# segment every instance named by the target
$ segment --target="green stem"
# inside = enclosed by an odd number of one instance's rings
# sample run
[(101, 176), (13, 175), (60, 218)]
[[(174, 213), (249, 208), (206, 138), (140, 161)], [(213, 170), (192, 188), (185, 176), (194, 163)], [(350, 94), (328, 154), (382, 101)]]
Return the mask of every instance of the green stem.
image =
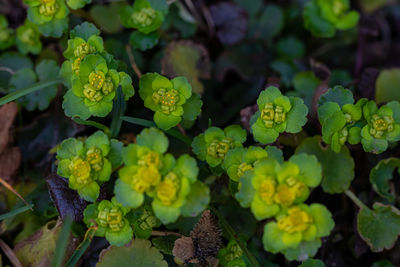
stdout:
[(345, 193), (360, 209), (365, 209), (365, 208), (369, 209), (368, 208), (352, 191), (348, 190), (346, 190)]
[(0, 106), (17, 99), (21, 97), (44, 88), (48, 87), (52, 85), (61, 83), (64, 80), (59, 78), (55, 79), (37, 83), (25, 88), (19, 89), (18, 90), (8, 94), (0, 99)]
[(225, 219), (218, 211), (215, 207), (210, 207), (212, 211), (216, 214), (219, 220), (221, 226), (227, 233), (230, 237), (230, 238), (235, 240), (236, 242), (240, 247), (247, 258), (251, 266), (256, 267), (261, 267), (260, 263), (259, 263), (255, 257), (247, 248), (246, 244), (243, 243), (238, 237), (238, 236), (235, 231)]
[(88, 120), (83, 120), (77, 117), (73, 118), (73, 120), (77, 123), (83, 125), (92, 126), (98, 128), (98, 129), (103, 131), (106, 135), (110, 137), (111, 135), (109, 128), (102, 124), (94, 121)]

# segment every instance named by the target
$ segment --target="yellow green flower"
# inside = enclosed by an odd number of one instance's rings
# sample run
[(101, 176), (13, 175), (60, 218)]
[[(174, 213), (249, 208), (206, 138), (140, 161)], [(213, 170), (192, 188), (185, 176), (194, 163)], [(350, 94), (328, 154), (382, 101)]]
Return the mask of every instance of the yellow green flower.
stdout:
[[(98, 198), (101, 184), (109, 180), (111, 175), (113, 164), (116, 168), (118, 164), (118, 154), (109, 152), (117, 146), (118, 141), (109, 139), (103, 132), (98, 131), (83, 141), (72, 138), (67, 139), (63, 141), (57, 151), (57, 159), (59, 160), (57, 172), (60, 176), (67, 178), (69, 182), (69, 187), (78, 191), (79, 195), (86, 200), (93, 202)], [(111, 159), (111, 154), (115, 158)]]
[(16, 31), (16, 44), (19, 51), (24, 54), (30, 53), (34, 54), (38, 54), (41, 50), (42, 48), (42, 44), (40, 40), (40, 33), (36, 25), (27, 20), (26, 20), (24, 24), (24, 25), (19, 26)]
[(27, 16), (29, 20), (37, 25), (40, 32), (45, 36), (49, 36), (59, 38), (68, 27), (68, 18), (69, 10), (66, 5), (64, 0), (24, 0), (24, 2), (28, 7)]
[(95, 234), (96, 236), (105, 237), (110, 244), (116, 246), (122, 246), (128, 243), (132, 240), (133, 236), (133, 231), (129, 221), (127, 220), (126, 216), (130, 209), (124, 207), (114, 199), (113, 197), (111, 201), (106, 200), (102, 200), (101, 202), (92, 204), (87, 206), (84, 212), (84, 221), (88, 227), (95, 225), (98, 227)]
[(192, 147), (193, 151), (197, 156), (201, 160), (206, 161), (212, 167), (216, 167), (223, 164), (224, 159), (229, 150), (238, 147), (242, 147), (242, 143), (246, 142), (246, 131), (238, 125), (232, 125), (227, 127), (223, 130), (217, 127), (212, 127), (208, 128), (205, 132), (197, 136), (193, 140)]
[(167, 137), (159, 130), (155, 128), (149, 128), (142, 131), (137, 137), (137, 143), (128, 145), (122, 152), (122, 158), (125, 166), (119, 170), (119, 178), (116, 182), (114, 191), (118, 201), (128, 207), (136, 208), (142, 205), (144, 201), (144, 194), (155, 190), (156, 186), (161, 182), (162, 176), (168, 173), (175, 161), (174, 157), (170, 154), (165, 154), (168, 148), (169, 143)]
[(136, 0), (132, 6), (126, 6), (121, 9), (120, 15), (121, 21), (124, 26), (128, 28), (134, 28), (143, 33), (147, 34), (156, 30), (160, 27), (164, 19), (164, 15), (161, 11), (156, 9), (157, 5), (152, 7), (148, 0)]
[(281, 164), (276, 160), (272, 158), (267, 158), (261, 159), (254, 164), (254, 169), (246, 172), (240, 179), (241, 186), (235, 196), (243, 207), (250, 207), (256, 219), (260, 220), (269, 218), (279, 213), (283, 209), (304, 202), (308, 197), (310, 192), (309, 188), (315, 187), (319, 185), (321, 181), (322, 173), (321, 167), (315, 156), (304, 154), (298, 154), (291, 157), (288, 161)]
[[(263, 242), (265, 250), (274, 253), (283, 253), (289, 260), (304, 260), (304, 257), (313, 257), (317, 250), (321, 244), (321, 238), (329, 235), (334, 226), (334, 222), (332, 219), (332, 215), (326, 207), (320, 204), (314, 203), (309, 206), (301, 204), (285, 209), (277, 216), (275, 221), (269, 222), (264, 226)], [(302, 250), (302, 246), (309, 249)]]
[(272, 146), (268, 146), (264, 149), (260, 147), (251, 146), (247, 148), (240, 147), (232, 149), (228, 151), (224, 160), (224, 166), (230, 178), (234, 181), (238, 182), (245, 172), (254, 169), (254, 164), (260, 160), (269, 157), (273, 157), (279, 161), (283, 160), (282, 156), (282, 152), (277, 148)]
[(361, 142), (365, 151), (368, 152), (381, 153), (387, 149), (389, 142), (395, 142), (400, 140), (400, 103), (397, 101), (393, 101), (380, 107), (379, 109), (374, 101), (368, 101), (363, 108), (363, 115), (367, 123), (361, 130)]
[(282, 132), (296, 133), (301, 131), (303, 126), (307, 121), (306, 116), (308, 112), (308, 109), (301, 98), (295, 97), (289, 97), (282, 95), (279, 89), (273, 86), (270, 86), (260, 93), (257, 102), (259, 109), (251, 119), (251, 129), (255, 140), (263, 144), (268, 144), (274, 142)]

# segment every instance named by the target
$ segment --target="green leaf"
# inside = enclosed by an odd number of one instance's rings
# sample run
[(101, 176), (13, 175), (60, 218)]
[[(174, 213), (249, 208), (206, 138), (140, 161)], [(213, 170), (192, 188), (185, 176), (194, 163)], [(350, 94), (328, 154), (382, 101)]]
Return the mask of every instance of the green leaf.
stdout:
[(382, 197), (386, 199), (391, 202), (395, 201), (395, 197), (389, 192), (390, 188), (389, 182), (393, 177), (393, 173), (396, 168), (400, 173), (400, 159), (396, 158), (389, 158), (380, 161), (375, 167), (371, 170), (369, 178), (372, 185), (375, 191)]
[[(14, 72), (24, 68), (33, 68), (33, 64), (30, 58), (28, 57), (15, 52), (9, 52), (7, 53), (3, 53), (0, 57), (0, 67), (6, 67), (10, 70)], [(7, 71), (4, 70), (0, 71), (0, 90), (4, 90), (5, 91), (8, 87), (9, 79), (11, 78), (12, 74)]]
[(107, 33), (116, 33), (122, 30), (122, 25), (118, 13), (119, 15), (119, 10), (121, 7), (121, 3), (113, 3), (109, 5), (98, 5), (92, 6), (89, 12), (90, 16), (94, 21), (102, 30), (103, 31)]
[(207, 206), (210, 201), (210, 191), (208, 187), (203, 183), (199, 181), (196, 181), (195, 183), (191, 185), (191, 189), (190, 193), (186, 199), (186, 201), (185, 205), (181, 208), (182, 214), (183, 216), (190, 217), (195, 217), (201, 213)]
[(91, 113), (87, 106), (85, 104), (83, 98), (81, 98), (77, 96), (73, 93), (71, 89), (69, 90), (68, 90), (64, 96), (64, 100), (62, 106), (64, 110), (65, 115), (70, 116), (68, 117), (73, 117), (77, 116), (84, 120), (88, 119), (91, 115)]
[[(49, 37), (60, 38), (64, 32), (65, 31), (67, 30), (69, 21), (68, 17), (65, 17), (61, 19), (55, 19), (52, 21), (43, 24), (39, 24), (38, 27), (39, 31), (46, 37)], [(68, 10), (66, 7), (65, 8)]]
[(395, 267), (395, 265), (394, 265), (388, 260), (382, 260), (375, 262), (370, 266), (373, 267)]
[(151, 246), (151, 242), (147, 240), (139, 239), (134, 239), (130, 245), (121, 247), (116, 247), (112, 246), (102, 252), (100, 255), (99, 262), (95, 265), (98, 267), (121, 266), (143, 266), (164, 267), (168, 267), (167, 261), (163, 260), (163, 255), (155, 248)]
[(307, 107), (304, 103), (302, 99), (298, 97), (290, 97), (290, 100), (292, 107), (288, 114), (287, 115), (287, 125), (285, 131), (291, 133), (296, 133), (300, 132), (307, 121), (308, 108)]
[(314, 136), (303, 140), (303, 141), (296, 150), (296, 154), (303, 153), (311, 154), (316, 156), (321, 164), (323, 177), (322, 182), (322, 187), (325, 192), (332, 194), (337, 193), (341, 193), (349, 188), (351, 182), (354, 178), (354, 161), (347, 147), (342, 147), (342, 150), (338, 153), (336, 153), (330, 149), (321, 146), (321, 136)]
[(183, 76), (187, 78), (193, 89), (193, 92), (202, 94), (205, 88), (199, 79), (210, 79), (211, 66), (209, 57), (207, 51), (203, 45), (197, 44), (190, 41), (170, 42), (164, 53), (164, 56), (162, 60), (162, 73), (171, 78), (178, 76)]
[(251, 16), (253, 16), (261, 9), (263, 5), (263, 1), (261, 0), (253, 0), (249, 2), (250, 1), (244, 0), (233, 0), (241, 6), (246, 9), (247, 13)]
[(301, 242), (299, 246), (295, 248), (290, 248), (285, 251), (284, 254), (286, 258), (287, 259), (291, 261), (295, 260), (300, 261), (305, 260), (310, 257), (312, 257), (317, 253), (320, 246), (321, 246), (321, 242), (320, 238), (315, 240), (309, 241), (305, 241)]
[(391, 249), (394, 245), (400, 233), (400, 211), (393, 206), (389, 205), (385, 205), (381, 203), (376, 202), (373, 206), (373, 210), (366, 207), (363, 208), (359, 211), (357, 221), (357, 227), (361, 237), (370, 247), (373, 252), (379, 252), (385, 249)]
[(109, 159), (112, 165), (113, 169), (117, 168), (121, 166), (123, 162), (122, 161), (122, 153), (123, 143), (115, 139), (111, 139), (110, 142), (110, 151), (108, 155), (108, 159)]
[(312, 103), (315, 91), (317, 87), (320, 83), (320, 79), (316, 77), (312, 71), (306, 71), (302, 72), (298, 72), (294, 77), (293, 82), (293, 86), (295, 89), (300, 95), (303, 98), (304, 102), (311, 111), (312, 107)]
[(72, 39), (76, 37), (79, 37), (85, 40), (86, 41), (93, 35), (98, 35), (101, 33), (100, 32), (94, 24), (90, 23), (85, 21), (85, 22), (74, 27), (75, 28), (70, 31), (70, 38)]
[(68, 6), (72, 9), (76, 10), (77, 9), (82, 8), (87, 4), (89, 4), (93, 1), (91, 0), (67, 0), (66, 2)]
[(128, 207), (136, 208), (142, 205), (144, 201), (144, 195), (132, 189), (131, 185), (128, 184), (124, 182), (120, 179), (117, 179), (116, 184), (115, 182), (114, 193), (116, 198), (123, 206)]
[(150, 49), (157, 45), (159, 41), (159, 36), (157, 31), (152, 32), (148, 34), (143, 33), (139, 31), (134, 31), (130, 36), (130, 42), (134, 48), (138, 49), (142, 51), (145, 51)]
[(138, 136), (137, 135), (136, 141), (138, 145), (146, 146), (147, 147), (161, 154), (165, 153), (168, 149), (169, 143), (168, 139), (163, 132), (155, 128), (148, 128), (143, 130), (142, 131)]
[(201, 108), (203, 105), (203, 103), (201, 99), (199, 94), (195, 93), (193, 93), (191, 97), (186, 101), (184, 105), (182, 105), (182, 106), (184, 110), (183, 119), (186, 120), (192, 121), (196, 119), (200, 114), (201, 112)]
[(278, 5), (268, 4), (263, 10), (260, 17), (254, 19), (250, 21), (249, 30), (249, 36), (258, 39), (270, 40), (279, 34), (283, 28), (284, 24), (284, 15), (280, 7), (276, 6)]
[(305, 48), (303, 44), (300, 40), (293, 36), (289, 36), (279, 40), (276, 46), (277, 51), (280, 57), (286, 59), (295, 59), (303, 57)]
[(303, 12), (304, 26), (307, 29), (315, 36), (318, 37), (329, 38), (335, 36), (336, 30), (333, 24), (322, 17), (316, 0), (310, 0), (305, 4)]
[(336, 86), (334, 87), (329, 89), (325, 94), (321, 95), (318, 104), (320, 106), (326, 102), (336, 102), (341, 107), (346, 104), (353, 104), (354, 102), (353, 94), (350, 90), (346, 89), (342, 86)]
[(392, 69), (387, 69), (380, 72), (378, 77), (376, 80), (375, 89), (376, 87), (375, 94), (375, 100), (378, 104), (395, 100), (400, 101), (400, 90), (398, 90), (398, 86), (400, 83), (400, 68), (394, 68)]
[(308, 259), (298, 266), (299, 267), (325, 267), (325, 265), (322, 260), (316, 259)]
[(168, 255), (172, 255), (172, 251), (174, 247), (174, 242), (180, 237), (172, 235), (167, 235), (169, 236), (165, 236), (157, 237), (152, 239), (152, 244), (153, 242), (154, 247), (161, 251), (163, 253)]

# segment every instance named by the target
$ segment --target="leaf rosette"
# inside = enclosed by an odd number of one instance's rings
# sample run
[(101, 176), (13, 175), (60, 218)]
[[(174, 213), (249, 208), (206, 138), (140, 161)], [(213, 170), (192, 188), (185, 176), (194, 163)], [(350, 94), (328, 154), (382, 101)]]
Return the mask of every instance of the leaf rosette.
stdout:
[(321, 96), (321, 99), (330, 99), (334, 94), (336, 97), (343, 95), (343, 99), (337, 99), (338, 102), (326, 101), (321, 104), (318, 108), (318, 115), (322, 128), (322, 138), (324, 142), (331, 145), (331, 149), (337, 153), (341, 152), (341, 147), (347, 142), (353, 145), (358, 144), (361, 140), (361, 129), (365, 123), (363, 120), (362, 111), (363, 107), (367, 101), (367, 99), (361, 99), (354, 104), (354, 100), (351, 91), (340, 86), (336, 86), (332, 89), (329, 89), (327, 93)]
[[(93, 202), (98, 198), (101, 184), (109, 180), (112, 172), (113, 167), (119, 167), (111, 164), (117, 161), (112, 161), (109, 159), (111, 150), (114, 146), (111, 147), (109, 138), (102, 131), (98, 131), (83, 141), (73, 138), (66, 139), (62, 142), (57, 150), (57, 156), (58, 162), (57, 174), (68, 179), (70, 188), (78, 191), (79, 195), (86, 200)], [(118, 153), (111, 153), (115, 155)]]
[[(243, 175), (246, 171), (254, 169), (254, 165), (260, 160), (264, 158), (272, 157), (276, 157), (275, 159), (279, 161), (283, 161), (282, 152), (277, 148), (272, 146), (268, 146), (264, 149), (260, 147), (251, 146), (247, 148), (240, 147), (229, 150), (224, 160), (224, 165), (228, 175), (231, 180), (238, 182)], [(271, 153), (270, 155), (268, 152), (269, 150)]]
[(164, 14), (159, 10), (157, 10), (157, 7), (152, 7), (148, 0), (138, 0), (134, 2), (133, 6), (126, 6), (121, 9), (120, 16), (122, 24), (127, 28), (134, 28), (143, 33), (146, 34), (150, 33), (156, 30), (160, 27), (164, 20)]
[(390, 142), (396, 142), (400, 140), (400, 103), (397, 101), (393, 101), (378, 108), (374, 101), (368, 101), (363, 108), (363, 115), (367, 123), (361, 130), (361, 141), (363, 148), (366, 152), (380, 153), (386, 150)]
[(40, 33), (36, 25), (28, 20), (25, 20), (25, 21), (24, 25), (19, 26), (16, 31), (16, 44), (19, 51), (23, 54), (31, 53), (34, 54), (39, 54), (42, 49), (42, 44), (40, 40)]
[(114, 98), (116, 97), (116, 90), (120, 84), (126, 101), (128, 99), (135, 93), (132, 85), (132, 81), (129, 75), (123, 72), (118, 72), (112, 62), (112, 58), (104, 57), (99, 54), (90, 54), (83, 59), (79, 67), (79, 74), (72, 74), (72, 87), (64, 96), (63, 108), (67, 116), (79, 116), (80, 118), (85, 120), (91, 116), (105, 117), (111, 112)]
[(122, 246), (128, 243), (132, 240), (133, 236), (133, 231), (129, 221), (126, 216), (130, 209), (122, 206), (121, 204), (117, 202), (115, 198), (112, 198), (111, 201), (105, 200), (87, 206), (84, 212), (84, 221), (88, 227), (95, 225), (98, 227), (95, 234), (96, 236), (105, 237), (110, 244), (116, 246)]
[(235, 194), (235, 198), (239, 201), (242, 207), (250, 207), (256, 219), (261, 220), (274, 216), (291, 206), (304, 202), (308, 197), (310, 193), (310, 188), (314, 188), (320, 184), (322, 177), (322, 170), (320, 164), (315, 156), (306, 154), (298, 154), (293, 156), (287, 161), (281, 164), (276, 160), (272, 158), (260, 159), (254, 166), (253, 170), (245, 172), (240, 179), (240, 186), (239, 191)]
[(48, 36), (57, 38), (61, 37), (62, 33), (67, 29), (68, 25), (68, 18), (69, 10), (66, 5), (64, 0), (24, 0), (24, 3), (29, 6), (27, 13), (28, 20), (29, 20), (37, 25), (39, 30), (44, 36), (48, 37)]
[(336, 30), (347, 30), (353, 28), (357, 25), (360, 16), (357, 11), (349, 11), (350, 7), (350, 0), (312, 0), (307, 2), (304, 8), (303, 14), (304, 22), (304, 27), (310, 31), (313, 35), (317, 37), (328, 38), (332, 37), (336, 34)]
[[(309, 206), (304, 204), (297, 205), (284, 210), (280, 214), (276, 216), (276, 221), (269, 222), (264, 226), (263, 242), (265, 250), (274, 253), (281, 253), (285, 254), (285, 257), (291, 260), (304, 260), (308, 257), (313, 257), (316, 253), (321, 244), (321, 238), (329, 235), (334, 226), (332, 215), (328, 209), (323, 205), (316, 203)], [(301, 247), (308, 248), (302, 250)]]
[(273, 86), (270, 86), (261, 92), (257, 100), (257, 104), (259, 108), (259, 111), (255, 113), (251, 119), (251, 129), (255, 140), (263, 144), (268, 144), (274, 142), (282, 132), (296, 133), (300, 132), (307, 121), (306, 116), (308, 112), (308, 109), (301, 98), (297, 97), (289, 97), (282, 95), (279, 89)]
[(208, 128), (205, 132), (197, 136), (193, 139), (192, 146), (193, 151), (197, 156), (201, 160), (206, 161), (212, 167), (223, 166), (224, 159), (229, 150), (234, 148), (241, 147), (246, 140), (247, 132), (238, 125), (231, 125), (223, 129), (216, 127), (212, 127)]
[(179, 124), (183, 118), (187, 120), (195, 120), (200, 113), (201, 104), (197, 105), (200, 100), (198, 94), (192, 94), (192, 88), (188, 81), (185, 77), (177, 77), (171, 80), (170, 80), (163, 76), (156, 73), (149, 73), (142, 76), (140, 80), (140, 88), (139, 93), (144, 102), (144, 106), (155, 112), (153, 119), (157, 126), (163, 130), (167, 130)]

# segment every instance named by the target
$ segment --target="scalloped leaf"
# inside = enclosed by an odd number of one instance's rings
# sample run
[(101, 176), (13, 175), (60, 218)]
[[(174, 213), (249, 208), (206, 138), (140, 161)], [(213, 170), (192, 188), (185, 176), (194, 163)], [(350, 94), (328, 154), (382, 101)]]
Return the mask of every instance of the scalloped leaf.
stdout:
[(318, 106), (319, 106), (327, 102), (334, 102), (338, 103), (340, 107), (341, 107), (346, 104), (353, 104), (354, 102), (353, 94), (350, 90), (346, 89), (342, 86), (336, 86), (334, 87), (329, 89), (325, 94), (321, 95), (318, 102)]
[(143, 266), (164, 267), (168, 267), (167, 262), (163, 259), (163, 255), (161, 254), (159, 250), (152, 246), (151, 242), (147, 240), (139, 239), (134, 239), (129, 245), (121, 247), (110, 246), (109, 248), (102, 251), (99, 258), (99, 261), (96, 265), (96, 267), (123, 266)]
[(210, 191), (208, 187), (203, 183), (199, 181), (197, 181), (192, 185), (191, 186), (191, 190), (189, 196), (187, 197), (185, 205), (182, 208), (182, 215), (188, 217), (194, 217), (201, 213), (206, 207), (210, 201)]
[(350, 154), (348, 148), (343, 146), (340, 152), (336, 153), (327, 147), (326, 148), (321, 146), (321, 136), (316, 136), (304, 139), (296, 150), (296, 154), (301, 153), (307, 153), (316, 156), (322, 167), (323, 177), (321, 185), (324, 191), (331, 194), (344, 192), (345, 190), (349, 188), (351, 182), (354, 178), (354, 161)]
[(389, 193), (390, 187), (389, 182), (393, 177), (393, 171), (397, 168), (400, 175), (400, 158), (389, 158), (380, 161), (375, 167), (371, 170), (369, 178), (374, 190), (382, 197), (386, 199), (391, 202), (395, 201), (395, 196)]
[(370, 247), (373, 252), (379, 252), (385, 249), (389, 249), (393, 247), (397, 239), (400, 234), (400, 211), (393, 206), (389, 205), (385, 205), (381, 203), (376, 202), (373, 206), (373, 210), (366, 207), (362, 208), (358, 214), (357, 223), (357, 227), (361, 237)]
[(203, 45), (197, 44), (190, 41), (178, 41), (169, 43), (164, 52), (164, 56), (162, 60), (162, 74), (167, 76), (169, 78), (173, 78), (177, 76), (185, 76), (193, 88), (193, 92), (201, 94), (204, 90), (204, 86), (199, 79), (209, 79), (211, 68), (209, 56), (207, 51)]
[(146, 34), (139, 31), (134, 31), (130, 36), (130, 42), (133, 47), (142, 51), (145, 51), (150, 49), (157, 45), (159, 41), (159, 35), (157, 31), (156, 31)]
[(381, 103), (388, 102), (394, 100), (400, 100), (400, 90), (398, 90), (398, 86), (400, 83), (400, 68), (394, 68), (392, 69), (382, 70), (376, 80), (375, 100), (378, 104)]

